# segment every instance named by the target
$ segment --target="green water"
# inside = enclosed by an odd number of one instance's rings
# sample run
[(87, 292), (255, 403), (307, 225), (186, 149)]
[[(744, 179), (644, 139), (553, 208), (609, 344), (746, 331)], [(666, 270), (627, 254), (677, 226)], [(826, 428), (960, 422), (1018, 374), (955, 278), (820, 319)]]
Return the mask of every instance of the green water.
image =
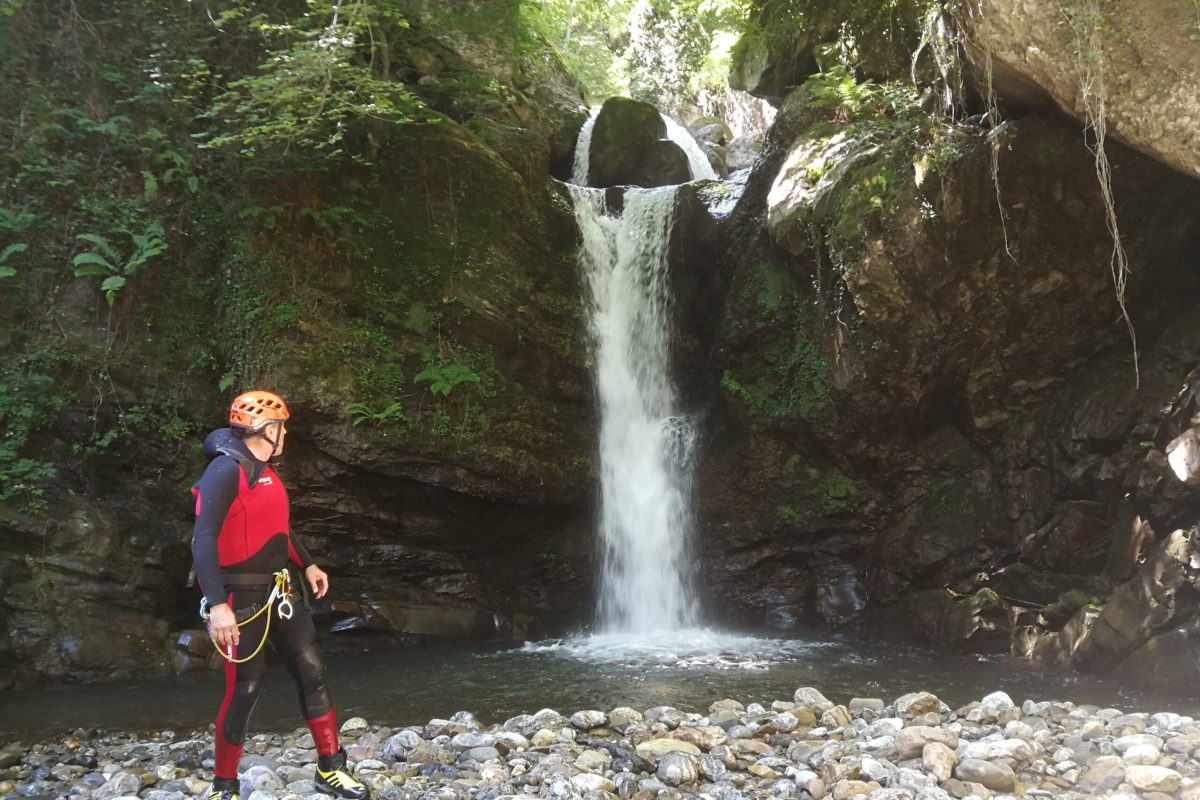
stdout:
[[(549, 707), (568, 714), (579, 709), (608, 710), (621, 704), (643, 709), (660, 703), (703, 713), (712, 701), (727, 697), (747, 703), (789, 700), (798, 686), (816, 686), (836, 703), (856, 697), (879, 697), (888, 702), (907, 691), (928, 690), (955, 707), (997, 690), (1007, 691), (1014, 700), (1066, 700), (1134, 711), (1171, 711), (1196, 715), (1200, 701), (1121, 689), (1112, 681), (1074, 673), (1044, 673), (1010, 658), (966, 656), (851, 640), (777, 640), (713, 635), (704, 631), (636, 642), (597, 638), (533, 644), (522, 647), (438, 646), (333, 654), (328, 658), (330, 680), (339, 717), (364, 716), (369, 722), (394, 726), (416, 724), (467, 709), (487, 723)], [(0, 744), (9, 739), (50, 739), (74, 728), (140, 731), (171, 729), (179, 731), (207, 726), (214, 716), (223, 695), (222, 675), (216, 672), (81, 686), (69, 685), (0, 694)], [(264, 693), (252, 720), (252, 730), (289, 730), (302, 725), (292, 684), (281, 664), (270, 669)]]

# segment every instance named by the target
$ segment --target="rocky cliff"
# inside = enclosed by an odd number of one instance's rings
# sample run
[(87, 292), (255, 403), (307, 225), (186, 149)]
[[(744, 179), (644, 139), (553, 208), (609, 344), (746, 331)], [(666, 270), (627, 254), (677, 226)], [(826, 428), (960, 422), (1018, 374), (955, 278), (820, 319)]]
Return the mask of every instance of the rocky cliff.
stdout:
[[(333, 579), (332, 600), (316, 608), (323, 628), (397, 635), (520, 638), (586, 617), (589, 602), (593, 416), (570, 198), (548, 178), (553, 161), (567, 157), (585, 113), (575, 83), (554, 59), (532, 58), (505, 25), (517, 25), (517, 2), (459, 9), (411, 5), (389, 51), (391, 77), (419, 95), (428, 110), (423, 118), (396, 126), (361, 126), (349, 133), (362, 159), (324, 170), (266, 169), (218, 154), (188, 153), (193, 179), (165, 229), (166, 253), (128, 281), (110, 308), (93, 284), (63, 269), (18, 271), (10, 299), (0, 302), (6, 341), (4, 415), (24, 435), (19, 455), (49, 471), (39, 483), (18, 481), (13, 460), (5, 460), (5, 501), (0, 517), (0, 657), (16, 665), (0, 682), (96, 678), (202, 665), (212, 654), (201, 638), (189, 651), (175, 647), (176, 631), (195, 626), (196, 589), (189, 587), (191, 506), (187, 488), (204, 467), (195, 446), (206, 429), (222, 425), (230, 393), (251, 384), (270, 387), (287, 397), (295, 421), (281, 472), (292, 494), (294, 529)], [(84, 81), (77, 97), (95, 121), (119, 127), (122, 98)], [(50, 9), (25, 8), (8, 24), (46, 33), (66, 24)], [(235, 55), (217, 48), (204, 54), (214, 69), (239, 70)], [(17, 94), (8, 101), (34, 114), (36, 96)], [(27, 63), (30, 72), (43, 69), (54, 48)], [(55, 244), (28, 231), (32, 252)], [(468, 11), (491, 21), (486, 29), (467, 25)], [(94, 159), (98, 139), (73, 145)], [(95, 202), (80, 189), (64, 203)], [(106, 53), (92, 48), (86, 57), (105, 64)], [(105, 234), (119, 256), (119, 234)]]
[[(1161, 451), (1182, 429), (1177, 416), (1162, 418), (1200, 356), (1188, 308), (1197, 298), (1197, 185), (1189, 170), (1169, 170), (1170, 159), (1129, 133), (1121, 138), (1149, 154), (1108, 142), (1116, 216), (1132, 269), (1125, 299), (1137, 336), (1138, 372), (1115, 292), (1106, 208), (1083, 126), (1047, 106), (1019, 105), (1003, 122), (968, 92), (965, 108), (930, 124), (928, 98), (887, 80), (887, 49), (862, 51), (863, 64), (816, 74), (823, 37), (815, 37), (809, 66), (765, 49), (753, 67), (783, 87), (779, 115), (730, 222), (727, 248), (716, 266), (729, 284), (711, 364), (720, 399), (711, 415), (712, 441), (701, 482), (707, 578), (716, 613), (790, 631), (814, 623), (991, 652), (1050, 653), (1058, 641), (1071, 641), (1043, 660), (1165, 685), (1194, 666), (1186, 635), (1195, 600), (1150, 564), (1181, 556), (1177, 528), (1195, 524), (1196, 497), (1167, 472)], [(996, 37), (1002, 11), (985, 7), (975, 29)], [(1168, 114), (1155, 102), (1140, 107), (1145, 116)], [(923, 47), (918, 25), (907, 46)], [(1141, 28), (1167, 23), (1165, 13)]]

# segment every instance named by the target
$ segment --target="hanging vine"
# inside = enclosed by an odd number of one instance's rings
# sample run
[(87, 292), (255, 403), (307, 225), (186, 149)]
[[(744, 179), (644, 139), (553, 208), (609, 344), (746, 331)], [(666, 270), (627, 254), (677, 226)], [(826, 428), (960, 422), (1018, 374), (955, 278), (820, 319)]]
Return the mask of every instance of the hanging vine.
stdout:
[(1099, 0), (1077, 0), (1072, 8), (1058, 7), (1074, 33), (1081, 97), (1087, 130), (1091, 130), (1093, 142), (1088, 145), (1094, 157), (1096, 174), (1105, 208), (1107, 226), (1113, 243), (1110, 265), (1117, 301), (1131, 340), (1134, 367), (1135, 387), (1140, 387), (1140, 369), (1135, 328), (1126, 305), (1127, 282), (1131, 271), (1120, 233), (1115, 207), (1111, 170), (1105, 147), (1107, 136), (1107, 93), (1104, 74), (1104, 53), (1102, 35), (1104, 19)]

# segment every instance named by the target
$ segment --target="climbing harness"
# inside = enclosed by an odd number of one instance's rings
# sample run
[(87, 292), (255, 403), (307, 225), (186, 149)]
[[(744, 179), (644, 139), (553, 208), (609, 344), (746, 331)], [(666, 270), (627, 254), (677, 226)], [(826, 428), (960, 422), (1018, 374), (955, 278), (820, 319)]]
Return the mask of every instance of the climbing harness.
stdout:
[[(228, 646), (225, 651), (213, 640), (214, 647), (228, 663), (237, 664), (248, 662), (257, 656), (264, 646), (269, 634), (271, 622), (271, 611), (273, 607), (281, 620), (288, 620), (292, 618), (294, 610), (290, 597), (292, 590), (289, 570), (285, 568), (273, 574), (274, 586), (264, 605), (250, 617), (236, 624), (240, 628), (255, 620), (264, 613), (268, 614), (262, 637), (254, 652), (245, 658), (237, 659), (233, 657), (233, 645)], [(209, 618), (206, 598), (202, 598), (200, 608), (200, 617), (207, 622)]]

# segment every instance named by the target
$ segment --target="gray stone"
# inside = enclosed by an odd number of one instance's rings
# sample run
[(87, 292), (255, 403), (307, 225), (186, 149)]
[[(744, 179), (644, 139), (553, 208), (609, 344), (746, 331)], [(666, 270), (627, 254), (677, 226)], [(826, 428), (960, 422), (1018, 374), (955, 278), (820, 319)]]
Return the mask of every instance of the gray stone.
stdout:
[(745, 706), (741, 702), (731, 699), (724, 699), (713, 702), (709, 707), (710, 714), (714, 714), (718, 712), (732, 712), (737, 714), (745, 711)]
[(581, 730), (585, 731), (606, 725), (608, 721), (608, 717), (604, 712), (591, 710), (586, 710), (577, 712), (571, 716), (570, 721), (573, 726)]
[(572, 786), (577, 790), (583, 792), (607, 792), (611, 793), (616, 791), (616, 785), (610, 780), (601, 775), (587, 773), (583, 773), (573, 776), (570, 780)]
[(478, 746), (467, 750), (460, 755), (458, 761), (459, 763), (474, 762), (482, 763), (488, 761), (500, 758), (500, 753), (495, 747), (489, 746)]
[(453, 726), (459, 727), (469, 731), (481, 731), (484, 727), (478, 720), (473, 713), (466, 711), (459, 711), (452, 715), (449, 721)]
[(688, 753), (676, 751), (665, 754), (660, 760), (655, 776), (667, 786), (679, 786), (696, 782), (700, 774), (697, 759)]
[(882, 711), (885, 706), (883, 699), (873, 698), (853, 698), (848, 705), (849, 710), (855, 714), (861, 714), (863, 710)]
[(702, 750), (707, 751), (726, 742), (728, 738), (726, 732), (722, 728), (715, 726), (703, 726), (701, 727), (681, 727), (675, 730), (673, 735), (675, 739), (692, 743)]
[(340, 729), (340, 733), (346, 735), (355, 735), (366, 731), (370, 728), (367, 722), (363, 717), (353, 717), (346, 720), (342, 725)]
[(492, 734), (473, 731), (469, 731), (457, 734), (452, 737), (449, 744), (450, 749), (460, 752), (482, 747), (493, 747), (496, 743), (496, 737)]
[(806, 708), (818, 715), (834, 707), (834, 703), (827, 699), (820, 691), (815, 688), (809, 687), (803, 687), (796, 690), (794, 696), (794, 701), (798, 707)]
[(612, 756), (608, 752), (597, 750), (585, 750), (577, 756), (574, 763), (578, 768), (589, 771), (602, 771), (607, 769), (612, 760)]
[(626, 729), (630, 724), (643, 722), (644, 718), (640, 711), (627, 707), (618, 707), (609, 712), (608, 717), (608, 726), (619, 733), (624, 733)]
[(129, 795), (135, 795), (143, 788), (139, 777), (128, 772), (119, 771), (112, 774), (104, 785), (96, 789), (92, 795), (93, 800), (113, 800), (118, 797)]
[(940, 728), (924, 726), (912, 726), (900, 730), (895, 736), (895, 745), (899, 759), (906, 759), (920, 757), (926, 745), (931, 742), (939, 742), (952, 749), (957, 749), (959, 742), (958, 738), (952, 734)]
[(668, 706), (658, 706), (648, 709), (645, 713), (645, 719), (650, 722), (661, 722), (671, 729), (677, 728), (688, 717), (683, 712), (675, 708)]
[(250, 797), (254, 791), (261, 791), (272, 794), (277, 791), (285, 789), (286, 785), (275, 773), (271, 768), (262, 764), (251, 767), (241, 773), (240, 796), (245, 797)]
[(984, 697), (980, 704), (980, 711), (984, 722), (994, 722), (1000, 725), (1004, 725), (1011, 721), (1021, 719), (1021, 712), (1005, 692), (994, 692)]
[[(1193, 177), (1200, 176), (1200, 138), (1194, 134), (1200, 115), (1200, 97), (1191, 89), (1200, 84), (1200, 60), (1187, 50), (1189, 34), (1195, 30), (1194, 8), (1178, 3), (1164, 3), (1157, 0), (1128, 0), (1105, 12), (1102, 75), (1106, 115), (1111, 136)], [(1065, 25), (1055, 3), (1023, 2), (1019, 0), (990, 0), (986, 12), (967, 22), (977, 68), (984, 69), (982, 53), (990, 59), (996, 93), (1005, 99), (1022, 106), (1060, 109), (1085, 123), (1087, 106), (1079, 77), (1079, 48), (1073, 26)]]
[(727, 774), (727, 769), (723, 762), (719, 759), (710, 754), (706, 753), (700, 756), (698, 760), (698, 764), (701, 771), (707, 780), (714, 782), (720, 781)]
[(409, 730), (403, 730), (388, 738), (383, 746), (383, 756), (397, 760), (405, 758), (408, 752), (420, 745), (423, 740), (416, 732)]
[(1004, 792), (1011, 792), (1015, 790), (1017, 779), (1013, 770), (1005, 765), (997, 764), (979, 759), (963, 759), (955, 770), (954, 777), (965, 782), (978, 783), (993, 791)]
[(1123, 754), (1128, 750), (1133, 747), (1141, 745), (1147, 745), (1152, 747), (1157, 750), (1161, 750), (1164, 744), (1163, 740), (1159, 737), (1148, 734), (1132, 734), (1134, 735), (1123, 736), (1116, 739), (1112, 742), (1113, 749), (1119, 754)]
[(494, 734), (495, 740), (495, 746), (502, 752), (506, 753), (510, 752), (527, 750), (530, 746), (530, 742), (523, 736), (517, 733), (506, 731), (501, 731)]

